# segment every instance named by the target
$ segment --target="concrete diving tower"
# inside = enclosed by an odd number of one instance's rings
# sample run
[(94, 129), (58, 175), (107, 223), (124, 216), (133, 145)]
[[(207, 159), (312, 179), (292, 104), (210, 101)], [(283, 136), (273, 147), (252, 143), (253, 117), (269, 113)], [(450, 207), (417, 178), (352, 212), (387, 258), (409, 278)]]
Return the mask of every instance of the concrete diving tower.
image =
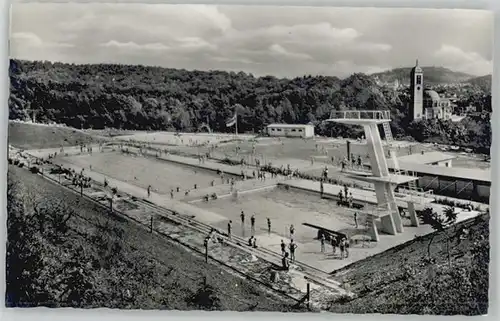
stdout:
[[(408, 185), (414, 184), (418, 178), (414, 176), (405, 175), (396, 169), (392, 175), (389, 171), (381, 137), (379, 130), (378, 125), (382, 123), (384, 129), (386, 140), (390, 146), (393, 140), (389, 124), (391, 120), (390, 111), (359, 110), (361, 111), (344, 111), (332, 112), (328, 121), (350, 125), (358, 125), (363, 126), (367, 143), (366, 144), (370, 161), (371, 171), (366, 170), (361, 168), (357, 169), (344, 169), (345, 173), (353, 178), (372, 183), (375, 187), (375, 191), (378, 205), (376, 213), (378, 214), (370, 215), (373, 220), (371, 228), (372, 239), (378, 240), (378, 234), (375, 222), (379, 217), (381, 224), (381, 231), (391, 235), (403, 232), (403, 225), (396, 201), (394, 191), (397, 185), (409, 183)], [(412, 223), (417, 222), (415, 210), (410, 210), (410, 215)], [(395, 151), (390, 151), (392, 159), (396, 159)]]

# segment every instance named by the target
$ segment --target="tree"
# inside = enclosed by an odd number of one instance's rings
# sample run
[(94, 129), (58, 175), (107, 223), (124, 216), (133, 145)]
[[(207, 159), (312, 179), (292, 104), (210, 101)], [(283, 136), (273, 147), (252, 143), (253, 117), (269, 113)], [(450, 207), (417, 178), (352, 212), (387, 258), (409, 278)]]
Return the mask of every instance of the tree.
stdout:
[[(426, 224), (430, 225), (434, 231), (445, 234), (447, 255), (449, 265), (451, 265), (450, 245), (450, 241), (451, 237), (448, 233), (449, 233), (449, 227), (455, 223), (457, 219), (457, 214), (458, 214), (455, 210), (455, 208), (450, 206), (445, 208), (442, 214), (439, 214), (431, 208), (426, 208), (421, 212), (418, 213), (419, 218)], [(437, 233), (433, 233), (428, 244), (428, 250), (427, 250), (429, 258), (431, 258), (430, 248), (433, 240)]]
[[(392, 127), (395, 137), (413, 137), (416, 141), (451, 144), (474, 148), (481, 152), (488, 153), (491, 142), (491, 130), (488, 119), (468, 117), (461, 122), (426, 120), (411, 123), (408, 116), (409, 93), (398, 94), (378, 86), (371, 75), (355, 74), (342, 80), (335, 77), (299, 77), (292, 79), (280, 79), (273, 77), (256, 78), (247, 74), (216, 71), (207, 72), (166, 69), (155, 67), (97, 64), (93, 65), (72, 65), (68, 64), (11, 60), (10, 78), (9, 119), (23, 119), (36, 113), (38, 121), (52, 121), (75, 127), (102, 129), (106, 127), (145, 130), (165, 130), (196, 131), (209, 115), (210, 128), (217, 132), (233, 131), (225, 126), (227, 119), (233, 115), (233, 108), (238, 109), (239, 117), (238, 129), (242, 131), (259, 130), (271, 123), (306, 123), (311, 121), (318, 125), (329, 116), (330, 111), (365, 109), (390, 110), (393, 117)], [(318, 134), (328, 135), (332, 133), (348, 138), (358, 138), (362, 131), (353, 127), (345, 128), (335, 124), (330, 127), (320, 126), (316, 129)], [(480, 90), (471, 103), (485, 105), (483, 109), (487, 111), (491, 110), (491, 97)]]

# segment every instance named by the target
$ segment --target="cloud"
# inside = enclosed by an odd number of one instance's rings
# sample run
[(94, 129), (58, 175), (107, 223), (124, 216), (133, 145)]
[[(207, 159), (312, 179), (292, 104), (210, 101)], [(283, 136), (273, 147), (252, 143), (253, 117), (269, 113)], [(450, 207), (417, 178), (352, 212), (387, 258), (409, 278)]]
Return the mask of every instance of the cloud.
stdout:
[(124, 43), (113, 40), (112, 40), (105, 43), (100, 45), (100, 46), (110, 48), (114, 48), (126, 50), (132, 50), (161, 51), (165, 51), (169, 49), (169, 47), (164, 45), (165, 44), (158, 43), (138, 44), (134, 42), (129, 41), (129, 42)]
[(450, 68), (454, 70), (466, 72), (466, 73), (479, 74), (483, 75), (492, 73), (493, 68), (492, 61), (488, 61), (477, 52), (467, 52), (455, 46), (444, 44), (434, 53), (435, 57), (441, 61), (443, 65)]
[(33, 33), (27, 32), (14, 32), (10, 37), (11, 42), (15, 45), (25, 46), (31, 48), (35, 47), (40, 48), (70, 48), (75, 46), (73, 44), (52, 42), (43, 41), (40, 37)]
[(276, 56), (279, 58), (289, 58), (293, 60), (311, 60), (313, 59), (310, 55), (301, 53), (297, 53), (289, 51), (278, 44), (274, 44), (269, 47), (269, 49), (272, 55)]
[(256, 75), (272, 74), (279, 77), (289, 77), (311, 74), (346, 76), (354, 72), (370, 73), (381, 69), (412, 65), (417, 57), (425, 65), (445, 65), (452, 69), (481, 74), (491, 65), (492, 16), (478, 11), (442, 10), (361, 9), (351, 8), (263, 6), (159, 5), (135, 4), (97, 4), (17, 3), (12, 6), (11, 56), (30, 60), (55, 60), (80, 63), (109, 62), (163, 66), (173, 68), (210, 70), (219, 69), (250, 72)]

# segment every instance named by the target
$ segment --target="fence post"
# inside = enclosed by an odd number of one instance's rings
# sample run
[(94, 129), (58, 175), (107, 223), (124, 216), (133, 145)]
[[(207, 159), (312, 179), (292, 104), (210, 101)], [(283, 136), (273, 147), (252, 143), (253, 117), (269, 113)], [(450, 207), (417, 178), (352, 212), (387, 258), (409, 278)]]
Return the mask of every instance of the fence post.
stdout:
[(208, 263), (208, 238), (205, 238), (204, 242), (205, 250), (205, 262)]
[(151, 216), (150, 223), (150, 233), (154, 232), (153, 231), (153, 216)]
[(308, 281), (307, 286), (307, 308), (309, 311), (310, 307), (310, 284)]
[(81, 193), (82, 198), (83, 196), (83, 182), (80, 182), (80, 186), (81, 192), (80, 190)]
[(113, 211), (113, 198), (111, 197), (109, 201), (110, 201), (110, 210), (112, 214)]

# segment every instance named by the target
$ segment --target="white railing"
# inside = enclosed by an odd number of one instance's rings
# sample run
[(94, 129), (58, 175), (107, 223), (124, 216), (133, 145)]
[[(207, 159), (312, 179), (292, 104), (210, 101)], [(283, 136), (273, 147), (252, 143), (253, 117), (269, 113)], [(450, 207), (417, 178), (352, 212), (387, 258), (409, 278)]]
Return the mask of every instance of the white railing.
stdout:
[(357, 111), (332, 111), (330, 115), (330, 119), (366, 119), (379, 120), (377, 119), (386, 120), (391, 120), (390, 111), (386, 110), (381, 111), (373, 110), (359, 110)]

